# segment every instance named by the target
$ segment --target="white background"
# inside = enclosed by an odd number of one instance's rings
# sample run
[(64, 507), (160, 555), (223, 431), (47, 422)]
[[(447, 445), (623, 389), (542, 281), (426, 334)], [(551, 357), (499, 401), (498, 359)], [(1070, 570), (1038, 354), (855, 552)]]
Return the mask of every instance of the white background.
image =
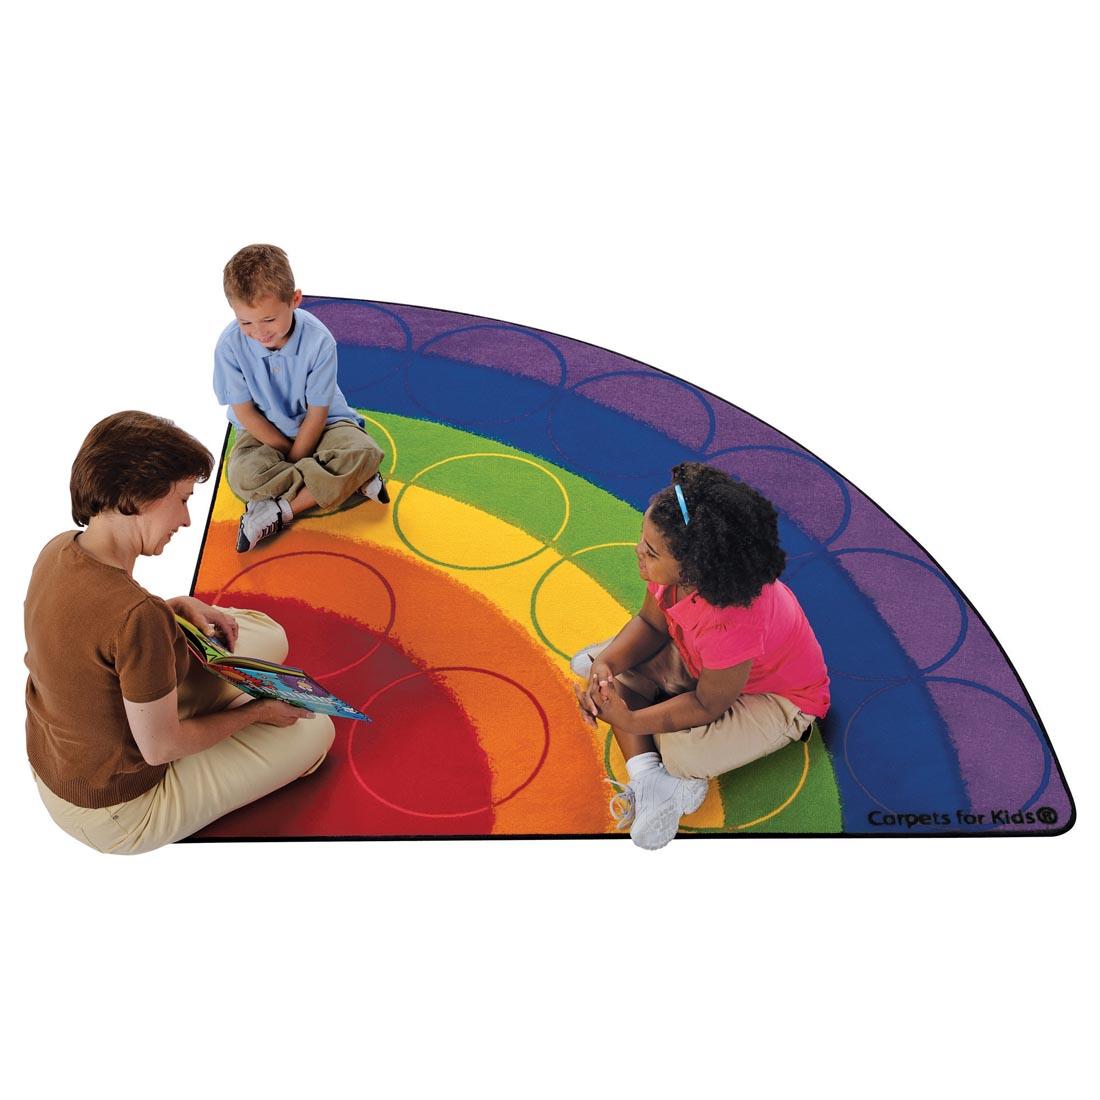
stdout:
[[(629, 1095), (778, 1094), (1060, 1096), (1074, 1075), (1090, 1080), (1096, 979), (1095, 424), (1098, 219), (1096, 27), (1091, 4), (955, 3), (524, 4), (284, 5), (20, 5), (6, 13), (2, 50), (5, 541), (3, 688), (9, 715), (0, 797), (5, 836), (4, 1079), (25, 1096), (423, 1095)], [(233, 250), (256, 239), (284, 245), (304, 291), (441, 307), (523, 323), (593, 342), (699, 382), (786, 432), (853, 480), (930, 550), (987, 619), (1031, 691), (1076, 796), (1081, 822), (1061, 839), (675, 843), (657, 855), (612, 842), (182, 845), (137, 859), (100, 858), (62, 835), (38, 803), (23, 754), (21, 600), (39, 546), (68, 525), (67, 468), (88, 426), (127, 406), (169, 415), (216, 450), (225, 421), (210, 392), (211, 345), (228, 318), (219, 271)], [(165, 596), (188, 589), (210, 487), (163, 559), (139, 563), (138, 579)]]

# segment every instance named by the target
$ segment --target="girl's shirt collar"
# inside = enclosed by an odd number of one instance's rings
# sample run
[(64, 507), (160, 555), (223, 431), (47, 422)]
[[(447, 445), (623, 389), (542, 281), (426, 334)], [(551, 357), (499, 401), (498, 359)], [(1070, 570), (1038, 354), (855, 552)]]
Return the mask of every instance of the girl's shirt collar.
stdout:
[(681, 588), (677, 585), (651, 585), (650, 586), (653, 595), (658, 605), (667, 610), (675, 608), (682, 611), (693, 605), (703, 603), (696, 590), (681, 596)]

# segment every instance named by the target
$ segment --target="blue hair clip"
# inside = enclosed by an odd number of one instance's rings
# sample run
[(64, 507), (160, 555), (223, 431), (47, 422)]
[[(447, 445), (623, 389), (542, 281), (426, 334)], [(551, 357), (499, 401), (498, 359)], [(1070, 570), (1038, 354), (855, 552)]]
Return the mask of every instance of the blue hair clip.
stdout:
[(690, 522), (690, 518), (683, 491), (680, 483), (674, 483), (674, 489), (684, 521), (686, 527)]

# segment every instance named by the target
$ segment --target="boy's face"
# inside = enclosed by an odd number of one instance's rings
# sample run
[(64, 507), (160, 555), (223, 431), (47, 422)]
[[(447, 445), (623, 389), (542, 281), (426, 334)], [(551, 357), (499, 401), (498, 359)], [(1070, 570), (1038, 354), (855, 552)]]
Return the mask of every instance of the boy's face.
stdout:
[(291, 302), (285, 302), (270, 293), (249, 304), (230, 298), (230, 305), (244, 334), (256, 340), (269, 350), (278, 350), (285, 345), (293, 324), (293, 311), (301, 303), (302, 293), (297, 289)]

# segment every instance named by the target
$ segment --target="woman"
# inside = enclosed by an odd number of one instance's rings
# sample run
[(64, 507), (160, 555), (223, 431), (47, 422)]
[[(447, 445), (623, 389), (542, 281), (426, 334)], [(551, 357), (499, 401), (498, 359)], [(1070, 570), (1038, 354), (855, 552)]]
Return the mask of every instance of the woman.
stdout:
[(319, 767), (334, 739), (332, 720), (276, 701), (251, 700), (194, 662), (172, 615), (179, 612), (208, 634), (219, 633), (236, 652), (281, 662), (288, 650), (282, 627), (260, 612), (213, 608), (189, 596), (163, 601), (138, 585), (131, 574), (138, 555), (159, 555), (177, 530), (190, 524), (187, 503), (196, 482), (210, 477), (213, 456), (196, 440), (166, 419), (130, 410), (109, 416), (91, 429), (74, 462), (70, 487), (74, 520), (86, 530), (61, 534), (46, 544), (34, 568), (25, 605), (27, 644), (27, 752), (43, 801), (54, 820), (69, 834), (101, 852), (140, 853), (185, 837), (232, 810), (264, 795)]

